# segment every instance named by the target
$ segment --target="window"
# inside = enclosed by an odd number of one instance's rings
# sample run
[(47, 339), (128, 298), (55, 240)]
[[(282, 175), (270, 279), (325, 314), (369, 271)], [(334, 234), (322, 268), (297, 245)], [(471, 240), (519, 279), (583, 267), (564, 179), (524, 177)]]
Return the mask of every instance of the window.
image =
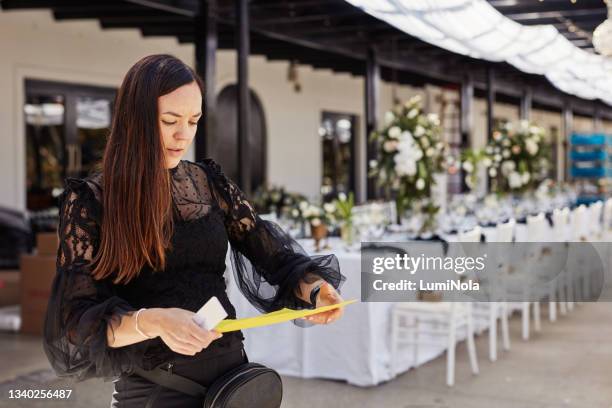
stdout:
[(354, 167), (354, 150), (356, 134), (355, 126), (356, 122), (356, 116), (354, 115), (323, 111), (319, 131), (322, 147), (322, 171), (321, 194), (325, 201), (335, 196), (340, 192), (347, 193), (354, 190), (354, 180), (355, 176)]

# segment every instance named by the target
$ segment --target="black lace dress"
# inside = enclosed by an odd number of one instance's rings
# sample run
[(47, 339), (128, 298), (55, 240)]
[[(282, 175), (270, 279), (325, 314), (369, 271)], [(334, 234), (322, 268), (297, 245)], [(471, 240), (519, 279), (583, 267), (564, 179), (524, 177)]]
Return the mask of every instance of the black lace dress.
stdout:
[(346, 278), (340, 272), (336, 256), (307, 256), (299, 245), (275, 224), (261, 219), (236, 185), (223, 174), (218, 164), (210, 159), (194, 162), (182, 160), (178, 166), (169, 170), (172, 181), (175, 225), (172, 241), (173, 249), (168, 251), (167, 266), (164, 271), (153, 273), (149, 267), (144, 267), (138, 277), (126, 284), (113, 284), (112, 279), (94, 280), (91, 275), (91, 262), (98, 247), (100, 219), (103, 213), (101, 206), (101, 173), (93, 174), (85, 179), (67, 178), (65, 191), (60, 198), (59, 248), (56, 273), (46, 316), (43, 344), (50, 363), (58, 375), (82, 380), (93, 377), (116, 379), (123, 373), (130, 373), (135, 364), (146, 370), (168, 362), (225, 352), (229, 348), (242, 347), (243, 334), (239, 331), (227, 333), (195, 356), (188, 356), (173, 352), (159, 337), (119, 348), (109, 348), (106, 333), (108, 323), (143, 307), (177, 307), (196, 312), (212, 295), (217, 296), (231, 318), (236, 318), (235, 310), (228, 298), (224, 276), (226, 255), (230, 243), (234, 276), (242, 293), (262, 312), (274, 311), (284, 307), (299, 309), (312, 307), (294, 294), (300, 280), (310, 274), (317, 274), (338, 289)]

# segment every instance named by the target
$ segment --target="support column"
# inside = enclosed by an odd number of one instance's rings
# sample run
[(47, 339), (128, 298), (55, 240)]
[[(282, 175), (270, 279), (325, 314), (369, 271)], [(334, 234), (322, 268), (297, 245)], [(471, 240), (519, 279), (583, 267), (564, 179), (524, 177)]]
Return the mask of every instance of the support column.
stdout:
[(217, 0), (199, 0), (199, 13), (195, 19), (196, 26), (195, 49), (196, 72), (203, 79), (205, 87), (202, 110), (203, 117), (200, 121), (195, 138), (195, 159), (200, 160), (208, 157), (215, 156), (216, 136), (216, 54), (218, 41), (216, 20), (217, 6)]
[[(461, 84), (460, 95), (460, 142), (459, 151), (453, 153), (459, 157), (462, 149), (469, 148), (474, 148), (473, 133), (473, 128), (474, 122), (473, 117), (474, 95), (474, 83), (472, 73), (466, 73)], [(468, 191), (468, 187), (465, 181), (464, 169), (460, 168), (457, 177), (459, 177), (459, 192), (463, 192)]]
[(594, 102), (593, 126), (594, 132), (599, 133), (603, 132), (603, 127), (602, 118), (601, 107), (598, 102)]
[(473, 123), (474, 88), (473, 77), (469, 73), (465, 75), (464, 80), (461, 85), (460, 103), (461, 113), (460, 121), (461, 141), (461, 148), (473, 147), (472, 145)]
[(494, 128), (494, 114), (495, 92), (495, 75), (492, 67), (487, 67), (487, 98), (486, 102), (487, 122), (487, 141), (491, 138)]
[(366, 169), (367, 184), (365, 194), (362, 193), (362, 198), (373, 199), (377, 197), (375, 177), (367, 177), (369, 170), (369, 164), (371, 160), (378, 160), (377, 150), (377, 146), (376, 142), (369, 142), (370, 133), (377, 130), (377, 113), (379, 97), (380, 81), (380, 68), (377, 59), (376, 51), (373, 46), (369, 46), (367, 53), (365, 87), (365, 95), (366, 137)]
[(235, 0), (236, 10), (237, 49), (238, 97), (238, 121), (237, 125), (238, 133), (239, 184), (244, 193), (249, 196), (251, 192), (251, 165), (249, 145), (250, 111), (250, 103), (248, 77), (248, 57), (250, 52), (249, 21), (248, 0)]
[(520, 105), (520, 119), (530, 121), (531, 119), (532, 103), (533, 93), (531, 87), (524, 88), (523, 94), (521, 98)]

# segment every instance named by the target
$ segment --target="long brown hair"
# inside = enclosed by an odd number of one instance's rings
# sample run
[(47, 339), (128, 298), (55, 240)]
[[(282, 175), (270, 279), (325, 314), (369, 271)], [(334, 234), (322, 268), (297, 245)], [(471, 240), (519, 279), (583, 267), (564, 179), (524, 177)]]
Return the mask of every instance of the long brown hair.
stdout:
[(165, 163), (165, 152), (158, 122), (158, 98), (194, 81), (199, 85), (200, 89), (204, 94), (203, 83), (196, 73), (184, 63), (171, 55), (162, 54), (148, 56), (138, 61), (127, 73), (116, 95), (114, 106), (114, 113), (109, 136), (102, 161), (103, 213), (101, 224), (99, 251), (93, 261), (95, 267), (92, 273), (97, 280), (114, 275), (114, 283), (126, 283), (138, 275), (141, 269), (147, 264), (156, 272), (165, 269), (166, 263), (165, 250), (171, 248), (171, 239), (174, 227), (172, 213), (172, 199), (170, 175)]

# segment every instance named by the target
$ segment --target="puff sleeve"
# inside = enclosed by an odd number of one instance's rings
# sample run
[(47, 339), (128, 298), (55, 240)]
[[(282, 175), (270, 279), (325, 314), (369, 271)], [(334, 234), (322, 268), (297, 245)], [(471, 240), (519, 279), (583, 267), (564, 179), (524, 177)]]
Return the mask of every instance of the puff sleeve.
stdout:
[(198, 163), (208, 169), (209, 176), (213, 181), (214, 194), (225, 214), (225, 224), (231, 246), (231, 260), (236, 281), (241, 291), (251, 304), (262, 312), (271, 312), (285, 307), (293, 309), (313, 308), (311, 304), (300, 299), (296, 294), (301, 279), (308, 282), (321, 278), (330, 283), (338, 292), (346, 278), (341, 274), (338, 261), (335, 255), (308, 256), (300, 245), (276, 224), (270, 221), (262, 220), (236, 184), (224, 175), (219, 165), (211, 159), (206, 159)]
[(116, 295), (116, 289), (110, 280), (94, 280), (91, 274), (92, 262), (98, 248), (101, 208), (92, 189), (84, 179), (68, 178), (60, 200), (59, 245), (56, 264), (56, 274), (54, 278), (44, 324), (43, 348), (56, 374), (61, 377), (71, 377), (79, 381), (94, 377), (101, 377), (106, 380), (116, 378), (123, 372), (129, 371), (142, 355), (144, 350), (144, 342), (118, 348), (109, 347), (107, 339), (107, 325), (112, 323), (111, 328), (118, 324), (122, 315), (134, 312), (134, 308), (127, 302)]

